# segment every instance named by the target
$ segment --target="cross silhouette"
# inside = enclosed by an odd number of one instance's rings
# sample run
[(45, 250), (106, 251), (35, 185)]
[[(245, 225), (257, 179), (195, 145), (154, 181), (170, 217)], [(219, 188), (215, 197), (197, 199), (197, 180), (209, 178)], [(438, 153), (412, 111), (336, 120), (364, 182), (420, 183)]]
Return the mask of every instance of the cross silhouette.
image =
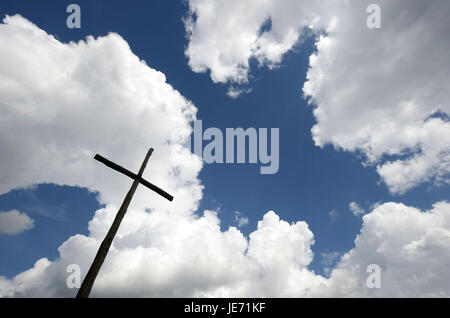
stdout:
[(126, 213), (129, 205), (136, 190), (138, 185), (141, 184), (147, 187), (172, 202), (173, 197), (163, 190), (153, 184), (142, 178), (142, 176), (148, 161), (154, 149), (150, 148), (145, 158), (137, 175), (126, 169), (112, 162), (98, 154), (96, 154), (94, 158), (109, 167), (119, 172), (120, 172), (134, 180), (134, 181), (121, 206), (109, 230), (101, 244), (93, 262), (75, 298), (88, 298), (93, 285), (99, 271), (106, 257), (120, 224)]

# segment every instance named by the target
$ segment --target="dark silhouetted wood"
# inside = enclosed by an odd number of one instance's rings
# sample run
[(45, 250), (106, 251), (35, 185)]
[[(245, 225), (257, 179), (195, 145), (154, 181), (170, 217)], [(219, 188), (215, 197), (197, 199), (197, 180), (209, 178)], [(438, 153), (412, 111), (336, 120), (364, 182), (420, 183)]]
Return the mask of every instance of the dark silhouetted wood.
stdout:
[(106, 257), (114, 238), (123, 219), (130, 203), (139, 183), (140, 183), (164, 197), (170, 201), (174, 200), (172, 196), (156, 186), (142, 178), (143, 173), (146, 167), (148, 161), (153, 151), (151, 147), (145, 158), (137, 175), (126, 169), (120, 166), (97, 154), (94, 158), (109, 167), (126, 175), (134, 180), (134, 181), (121, 206), (109, 230), (101, 244), (99, 249), (91, 266), (77, 294), (76, 298), (88, 298), (98, 273)]
[(174, 198), (169, 194), (163, 190), (144, 179), (139, 175), (137, 175), (126, 169), (105, 158), (98, 154), (96, 154), (94, 158), (95, 159), (101, 162), (107, 166), (117, 171), (122, 173), (135, 180), (137, 180), (143, 185), (147, 187), (155, 192), (159, 194), (171, 202)]

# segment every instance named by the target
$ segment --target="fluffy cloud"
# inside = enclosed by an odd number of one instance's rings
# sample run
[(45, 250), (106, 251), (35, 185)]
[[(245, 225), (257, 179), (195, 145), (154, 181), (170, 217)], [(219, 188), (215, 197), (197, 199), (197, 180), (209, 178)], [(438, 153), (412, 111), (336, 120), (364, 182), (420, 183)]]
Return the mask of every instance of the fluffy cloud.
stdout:
[(321, 259), (321, 263), (324, 267), (324, 272), (328, 274), (330, 274), (331, 271), (335, 264), (340, 258), (342, 255), (338, 252), (326, 252), (320, 254)]
[[(343, 256), (328, 279), (316, 274), (307, 268), (313, 258), (311, 247), (313, 243), (313, 235), (304, 221), (291, 224), (281, 220), (274, 212), (268, 212), (258, 224), (257, 229), (246, 238), (236, 228), (231, 227), (225, 232), (220, 231), (219, 220), (213, 211), (206, 211), (202, 217), (173, 215), (161, 212), (146, 213), (132, 210), (124, 222), (121, 235), (117, 237), (93, 289), (92, 296), (177, 297), (265, 297), (306, 297), (310, 296), (359, 297), (406, 297), (433, 296), (446, 297), (450, 296), (448, 265), (450, 261), (450, 203), (439, 202), (429, 211), (422, 211), (397, 203), (385, 203), (363, 217), (363, 226), (355, 241), (355, 247)], [(59, 248), (60, 258), (53, 262), (43, 259), (39, 260), (34, 267), (10, 280), (0, 278), (0, 296), (47, 296), (72, 297), (77, 290), (66, 288), (67, 265), (76, 263), (86, 272), (100, 242), (100, 233), (95, 234), (94, 225), (107, 222), (115, 214), (115, 208), (98, 210), (89, 227), (90, 233), (89, 237), (78, 235), (72, 237)], [(381, 289), (369, 289), (365, 283), (369, 275), (366, 270), (369, 264), (377, 264), (381, 269)], [(339, 255), (331, 253), (334, 262)]]
[[(148, 178), (175, 195), (175, 201), (169, 204), (144, 188), (139, 191), (119, 231), (93, 289), (93, 296), (213, 296), (234, 297), (279, 296), (283, 297), (368, 295), (385, 296), (402, 294), (450, 296), (450, 292), (444, 283), (448, 281), (450, 205), (444, 202), (436, 204), (431, 211), (424, 212), (396, 203), (383, 204), (363, 217), (364, 224), (352, 250), (345, 254), (328, 280), (308, 269), (314, 256), (311, 247), (314, 242), (313, 234), (305, 222), (287, 223), (270, 210), (258, 223), (257, 229), (246, 238), (235, 226), (221, 232), (219, 219), (214, 211), (205, 211), (202, 216), (194, 215), (203, 190), (197, 177), (202, 163), (184, 147), (190, 132), (190, 123), (195, 117), (195, 107), (165, 82), (164, 75), (152, 69), (134, 55), (124, 40), (114, 33), (98, 39), (88, 38), (86, 42), (63, 44), (20, 16), (6, 18), (0, 26), (0, 47), (3, 57), (0, 63), (1, 147), (6, 150), (0, 160), (1, 192), (42, 182), (83, 186), (99, 193), (99, 200), (107, 205), (96, 212), (89, 224), (89, 236), (74, 235), (59, 247), (59, 258), (53, 261), (42, 258), (31, 268), (10, 280), (0, 276), (0, 296), (47, 296), (72, 297), (76, 291), (66, 287), (67, 265), (77, 264), (86, 272), (117, 210), (120, 201), (130, 184), (130, 180), (93, 162), (92, 156), (96, 151), (129, 167), (138, 167), (146, 151), (143, 147), (153, 146), (156, 150), (150, 162)], [(379, 291), (364, 288), (367, 275), (364, 271), (367, 263), (379, 264), (382, 269), (382, 287)]]
[[(343, 256), (336, 268), (332, 271), (327, 288), (318, 291), (318, 295), (334, 295), (350, 297), (449, 297), (450, 291), (448, 265), (450, 261), (450, 202), (439, 202), (429, 211), (423, 211), (397, 203), (386, 203), (377, 207), (370, 213), (363, 216), (363, 225), (360, 233), (356, 239), (354, 248)], [(366, 267), (373, 263), (380, 267), (381, 288), (367, 288), (366, 281), (369, 275)]]
[[(387, 0), (377, 1), (381, 8), (381, 29), (368, 29), (366, 22), (368, 17), (367, 8), (373, 1), (300, 1), (296, 0), (272, 1), (231, 1), (189, 0), (190, 18), (186, 19), (186, 27), (189, 37), (189, 44), (186, 50), (190, 66), (194, 72), (210, 72), (213, 82), (244, 84), (248, 82), (250, 61), (254, 59), (261, 65), (275, 66), (281, 62), (283, 57), (301, 38), (305, 29), (309, 29), (319, 36), (317, 43), (317, 53), (311, 56), (309, 70), (303, 92), (315, 106), (314, 113), (317, 123), (312, 130), (314, 140), (317, 146), (332, 144), (335, 148), (364, 154), (369, 165), (376, 165), (377, 171), (392, 193), (400, 194), (423, 182), (444, 183), (449, 181), (450, 165), (450, 125), (448, 121), (450, 110), (448, 85), (450, 70), (450, 62), (448, 58), (450, 25), (447, 21), (450, 13), (450, 3), (445, 0), (422, 1), (418, 0), (391, 1)], [(242, 88), (230, 87), (229, 96), (236, 97), (242, 92)]]
[(30, 218), (27, 214), (14, 210), (5, 212), (0, 212), (0, 234), (4, 234), (11, 235), (18, 234), (30, 229), (34, 227), (34, 220)]
[[(323, 279), (308, 270), (307, 265), (311, 262), (313, 255), (310, 248), (313, 243), (313, 235), (304, 221), (292, 224), (283, 221), (273, 212), (268, 212), (258, 224), (257, 230), (253, 232), (248, 241), (236, 228), (231, 227), (225, 232), (220, 231), (219, 220), (213, 211), (205, 211), (203, 217), (170, 215), (166, 212), (155, 212), (149, 213), (132, 210), (128, 215), (101, 271), (93, 289), (93, 296), (175, 297), (200, 296), (298, 296), (307, 295), (311, 287), (321, 283)], [(45, 259), (39, 260), (32, 269), (18, 275), (12, 281), (4, 280), (0, 282), (0, 296), (74, 296), (75, 290), (66, 288), (67, 266), (72, 263), (80, 265), (83, 271), (87, 270), (100, 242), (100, 233), (93, 231), (94, 224), (103, 224), (114, 215), (116, 209), (102, 209), (97, 212), (89, 227), (90, 237), (78, 235), (72, 237), (59, 247), (60, 259), (52, 263)]]
[[(244, 84), (248, 82), (250, 60), (255, 59), (260, 66), (266, 65), (272, 68), (281, 62), (282, 56), (296, 44), (305, 27), (322, 28), (327, 26), (330, 18), (328, 13), (335, 5), (335, 1), (309, 1), (287, 0), (256, 1), (250, 0), (221, 0), (217, 1), (189, 0), (189, 13), (184, 22), (188, 33), (189, 43), (185, 53), (189, 60), (189, 64), (194, 72), (203, 72), (210, 71), (211, 79), (217, 83)], [(246, 90), (230, 87), (229, 96), (235, 97)]]
[[(63, 43), (20, 16), (7, 16), (0, 25), (0, 50), (2, 54), (0, 62), (0, 146), (2, 153), (0, 160), (0, 193), (5, 193), (13, 189), (48, 182), (64, 185), (85, 187), (99, 193), (98, 198), (101, 203), (106, 205), (105, 214), (121, 204), (121, 200), (131, 185), (131, 180), (93, 160), (94, 153), (98, 153), (136, 172), (150, 146), (155, 148), (144, 176), (173, 195), (175, 199), (171, 203), (143, 187), (138, 188), (131, 207), (137, 210), (170, 211), (174, 214), (190, 216), (196, 209), (202, 194), (202, 187), (197, 177), (202, 165), (201, 161), (186, 148), (191, 130), (191, 121), (195, 119), (196, 107), (166, 83), (164, 74), (153, 69), (133, 54), (125, 40), (113, 33), (96, 39), (91, 37), (77, 43)], [(45, 271), (50, 262), (40, 261), (37, 267), (19, 276), (19, 282)], [(97, 224), (94, 220), (92, 224), (92, 235), (100, 235), (105, 232), (108, 223)], [(99, 238), (81, 236), (70, 240), (89, 242), (94, 250)], [(83, 258), (74, 263), (83, 263)], [(105, 223), (111, 219), (101, 219)]]
[(335, 22), (327, 28), (328, 36), (321, 36), (317, 42), (318, 52), (311, 57), (309, 70), (303, 91), (317, 107), (313, 110), (318, 123), (312, 129), (315, 144), (322, 147), (329, 142), (339, 149), (364, 152), (370, 164), (377, 164), (377, 171), (393, 193), (402, 193), (422, 182), (428, 181), (447, 182), (450, 169), (450, 125), (448, 121), (450, 92), (447, 87), (450, 71), (450, 61), (448, 57), (450, 42), (447, 35), (450, 31), (448, 20), (450, 5), (449, 1), (437, 0), (424, 2), (418, 1), (378, 1), (381, 7), (382, 29), (367, 29), (365, 8), (371, 1), (353, 1), (336, 15)]
[[(316, 277), (306, 267), (312, 258), (311, 245), (314, 237), (305, 223), (287, 224), (272, 212), (266, 215), (248, 241), (235, 227), (221, 233), (216, 213), (206, 210), (201, 218), (195, 215), (202, 189), (197, 176), (202, 163), (184, 147), (191, 131), (190, 123), (195, 117), (196, 108), (165, 82), (165, 75), (150, 68), (133, 54), (125, 41), (118, 34), (67, 44), (62, 43), (20, 16), (5, 17), (0, 27), (2, 58), (0, 62), (1, 116), (1, 145), (5, 155), (1, 159), (1, 194), (15, 188), (46, 182), (86, 187), (99, 193), (99, 200), (107, 206), (97, 211), (89, 224), (89, 236), (77, 235), (71, 237), (59, 247), (59, 259), (52, 262), (44, 258), (36, 262), (35, 266), (10, 280), (0, 279), (0, 296), (73, 296), (75, 291), (66, 287), (67, 265), (78, 264), (85, 274), (106, 232), (131, 181), (91, 160), (96, 151), (128, 167), (139, 166), (148, 147), (153, 146), (156, 150), (149, 164), (148, 178), (174, 195), (175, 199), (171, 204), (145, 189), (138, 191), (94, 287), (93, 296), (158, 296), (279, 294), (284, 295), (299, 294), (298, 288), (291, 283), (291, 274), (304, 280), (300, 290), (306, 291)], [(249, 278), (242, 283), (243, 276)]]
[(187, 142), (191, 130), (190, 123), (195, 117), (196, 108), (178, 92), (165, 82), (165, 75), (149, 67), (132, 53), (127, 43), (119, 35), (112, 33), (107, 36), (95, 39), (91, 37), (77, 43), (62, 43), (20, 16), (4, 18), (4, 24), (0, 24), (0, 49), (2, 56), (0, 63), (0, 127), (2, 155), (0, 159), (0, 194), (12, 189), (47, 182), (65, 185), (86, 187), (94, 191), (100, 191), (100, 203), (119, 205), (132, 180), (94, 161), (93, 156), (98, 153), (136, 172), (140, 166), (149, 147), (156, 148), (143, 176), (175, 196), (172, 203), (142, 187), (138, 188), (133, 203), (133, 207), (146, 208), (151, 201), (154, 209), (172, 209), (182, 214), (194, 211), (201, 196), (201, 187), (197, 176), (202, 163), (183, 146)]

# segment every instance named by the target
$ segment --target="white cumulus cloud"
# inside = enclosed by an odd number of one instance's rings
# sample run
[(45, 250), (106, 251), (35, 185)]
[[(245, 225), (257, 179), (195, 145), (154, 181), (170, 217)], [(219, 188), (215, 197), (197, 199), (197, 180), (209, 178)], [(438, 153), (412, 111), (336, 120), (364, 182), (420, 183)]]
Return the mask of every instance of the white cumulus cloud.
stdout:
[(233, 87), (234, 84), (246, 84), (251, 76), (249, 65), (253, 59), (260, 65), (274, 67), (282, 61), (283, 55), (293, 48), (307, 28), (318, 36), (317, 52), (311, 56), (307, 80), (303, 87), (303, 93), (315, 107), (314, 114), (317, 121), (312, 130), (313, 138), (317, 147), (331, 144), (337, 149), (363, 153), (367, 159), (366, 163), (375, 167), (392, 194), (401, 194), (423, 182), (430, 182), (438, 185), (449, 182), (450, 166), (450, 91), (448, 87), (450, 68), (449, 52), (450, 48), (448, 17), (450, 13), (450, 3), (446, 0), (405, 0), (399, 1), (381, 0), (377, 2), (381, 10), (381, 29), (367, 28), (368, 7), (374, 1), (308, 1), (304, 0), (262, 1), (251, 0), (229, 1), (189, 0), (189, 17), (185, 23), (189, 41), (186, 51), (190, 66), (194, 72), (209, 72), (215, 83), (232, 83), (229, 93), (234, 99), (245, 89)]
[(450, 2), (443, 0), (434, 0), (425, 2), (418, 0), (408, 1), (377, 1), (381, 9), (381, 29), (367, 29), (365, 10), (370, 1), (349, 1), (348, 6), (337, 13), (335, 23), (327, 28), (328, 34), (320, 37), (317, 43), (318, 52), (310, 57), (310, 65), (303, 91), (315, 106), (314, 113), (317, 123), (312, 130), (314, 142), (320, 147), (330, 143), (338, 149), (362, 152), (367, 158), (368, 163), (377, 166), (377, 171), (392, 193), (402, 193), (423, 182), (433, 182), (437, 184), (449, 181), (450, 163), (450, 124), (447, 119), (450, 112), (450, 91), (447, 84), (450, 78), (449, 40), (450, 24), (447, 19), (450, 12)]
[[(450, 297), (450, 275), (448, 268), (450, 261), (450, 202), (437, 202), (430, 211), (423, 211), (397, 203), (384, 203), (377, 207), (370, 213), (363, 216), (363, 225), (360, 233), (355, 240), (355, 247), (343, 256), (336, 268), (332, 271), (327, 288), (322, 290), (318, 290), (318, 295), (327, 295), (351, 297)], [(381, 281), (380, 288), (368, 288), (366, 282), (368, 275), (367, 268), (371, 263), (379, 266), (381, 270), (380, 275)]]
[(12, 211), (0, 212), (0, 234), (15, 235), (23, 232), (33, 228), (34, 224), (34, 220), (29, 217), (26, 213), (22, 213), (17, 210), (10, 210)]
[[(224, 232), (220, 231), (220, 222), (215, 212), (206, 210), (202, 217), (173, 215), (132, 210), (125, 220), (122, 233), (116, 240), (97, 279), (91, 296), (164, 297), (297, 297), (319, 296), (348, 297), (414, 297), (431, 296), (446, 297), (450, 296), (448, 265), (450, 261), (450, 203), (439, 202), (429, 211), (423, 211), (397, 203), (385, 203), (363, 217), (363, 226), (355, 241), (355, 247), (342, 257), (328, 279), (316, 274), (307, 268), (314, 257), (310, 247), (314, 242), (312, 233), (305, 222), (289, 223), (283, 221), (273, 212), (266, 213), (255, 231), (250, 234), (248, 239), (234, 226)], [(0, 279), (0, 294), (4, 296), (55, 297), (72, 297), (77, 290), (66, 288), (67, 266), (74, 263), (86, 271), (98, 247), (99, 239), (91, 232), (89, 237), (78, 235), (72, 237), (59, 247), (60, 258), (53, 262), (43, 259), (39, 260), (32, 269), (18, 275), (11, 280)], [(381, 269), (381, 289), (369, 289), (366, 284), (368, 274), (366, 270), (369, 264), (377, 264)], [(115, 209), (98, 211), (90, 224), (103, 222), (115, 213)]]
[[(252, 0), (221, 0), (217, 1), (189, 0), (189, 13), (184, 22), (188, 33), (189, 43), (185, 53), (189, 60), (189, 64), (194, 72), (205, 72), (209, 70), (211, 78), (216, 83), (244, 84), (248, 82), (249, 74), (250, 60), (255, 59), (260, 66), (265, 65), (272, 68), (277, 66), (282, 60), (283, 55), (291, 49), (297, 42), (305, 27), (318, 28), (327, 27), (330, 18), (328, 13), (332, 7), (339, 4), (332, 1), (309, 1), (287, 0), (256, 1)], [(235, 97), (244, 91), (240, 89), (232, 88), (228, 91), (230, 96)]]
[(151, 208), (166, 209), (170, 208), (179, 213), (190, 213), (196, 209), (198, 201), (201, 197), (201, 186), (197, 176), (202, 163), (183, 146), (187, 142), (191, 130), (190, 123), (195, 118), (196, 108), (177, 91), (167, 84), (164, 74), (149, 67), (132, 53), (126, 41), (114, 33), (95, 39), (91, 37), (77, 43), (62, 43), (21, 16), (6, 17), (0, 27), (0, 50), (2, 54), (0, 61), (0, 145), (2, 152), (0, 159), (0, 193), (41, 183), (50, 182), (63, 185), (86, 187), (94, 191), (100, 191), (100, 203), (119, 205), (130, 186), (131, 180), (92, 159), (98, 153), (136, 173), (149, 147), (156, 148), (143, 176), (176, 197), (172, 203), (143, 187), (139, 187), (132, 204), (136, 207), (145, 208), (151, 202)]
[(237, 211), (235, 211), (235, 219), (234, 219), (237, 224), (238, 228), (239, 228), (248, 224), (249, 222), (249, 221), (248, 217), (243, 216), (241, 212)]

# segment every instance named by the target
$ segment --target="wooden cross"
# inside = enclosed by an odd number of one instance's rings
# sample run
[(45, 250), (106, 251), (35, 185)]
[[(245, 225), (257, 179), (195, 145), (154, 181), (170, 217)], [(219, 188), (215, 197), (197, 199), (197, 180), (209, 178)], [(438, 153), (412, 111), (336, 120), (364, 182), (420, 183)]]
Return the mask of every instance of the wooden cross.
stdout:
[(85, 278), (76, 296), (78, 298), (88, 298), (97, 275), (106, 257), (120, 224), (126, 213), (126, 212), (139, 183), (145, 186), (171, 201), (174, 200), (172, 196), (156, 186), (142, 178), (142, 176), (148, 161), (154, 149), (150, 148), (145, 158), (137, 175), (126, 169), (120, 166), (97, 154), (96, 154), (94, 158), (109, 167), (124, 174), (134, 180), (134, 181), (121, 206), (109, 230), (101, 244), (94, 260)]

